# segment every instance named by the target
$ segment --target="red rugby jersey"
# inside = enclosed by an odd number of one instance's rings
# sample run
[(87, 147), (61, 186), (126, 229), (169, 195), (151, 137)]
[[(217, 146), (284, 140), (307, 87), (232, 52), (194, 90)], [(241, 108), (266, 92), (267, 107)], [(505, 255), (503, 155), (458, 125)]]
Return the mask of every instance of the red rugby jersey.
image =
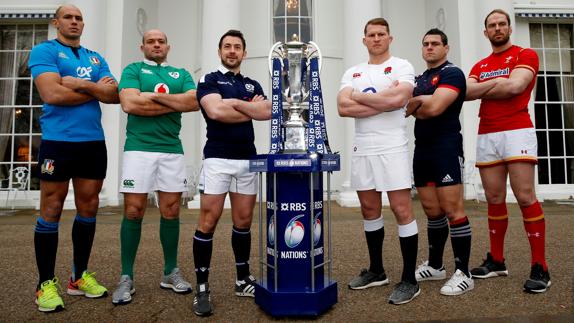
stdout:
[(482, 99), (479, 114), (480, 120), (478, 133), (481, 134), (533, 127), (528, 111), (527, 105), (536, 81), (536, 77), (539, 67), (539, 62), (537, 54), (534, 50), (513, 45), (508, 49), (499, 53), (494, 53), (475, 64), (471, 70), (469, 78), (473, 78), (480, 82), (486, 81), (498, 77), (508, 78), (512, 71), (516, 68), (528, 68), (534, 75), (532, 80), (525, 90), (525, 91), (513, 97), (505, 99)]

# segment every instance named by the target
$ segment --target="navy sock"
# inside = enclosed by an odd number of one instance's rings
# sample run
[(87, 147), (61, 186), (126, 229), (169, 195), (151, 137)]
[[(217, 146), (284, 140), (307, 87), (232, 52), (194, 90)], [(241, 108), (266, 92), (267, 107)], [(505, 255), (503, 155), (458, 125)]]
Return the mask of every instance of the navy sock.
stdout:
[(96, 227), (96, 217), (82, 217), (81, 215), (77, 214), (74, 221), (72, 231), (73, 253), (73, 269), (72, 280), (75, 281), (82, 277), (82, 273), (87, 269), (93, 243)]
[(193, 240), (193, 254), (195, 266), (195, 270), (197, 279), (197, 285), (208, 282), (210, 263), (212, 254), (213, 244), (213, 233), (204, 233), (196, 229)]
[(37, 266), (38, 268), (39, 277), (38, 290), (42, 282), (53, 279), (55, 276), (54, 271), (57, 251), (58, 243), (58, 236), (59, 222), (48, 222), (40, 217), (37, 221), (34, 234), (34, 242)]
[(251, 233), (250, 228), (242, 229), (233, 226), (231, 238), (232, 248), (235, 256), (237, 276), (237, 280), (242, 280), (250, 274), (249, 262), (251, 247)]

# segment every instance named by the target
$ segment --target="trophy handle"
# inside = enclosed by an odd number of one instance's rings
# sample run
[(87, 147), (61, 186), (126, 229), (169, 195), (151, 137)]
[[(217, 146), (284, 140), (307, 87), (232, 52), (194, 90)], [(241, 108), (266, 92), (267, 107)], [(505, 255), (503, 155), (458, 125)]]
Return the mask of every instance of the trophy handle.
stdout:
[(311, 41), (309, 41), (309, 45), (310, 44), (313, 46), (314, 50), (310, 53), (308, 55), (308, 59), (312, 58), (312, 57), (316, 56), (318, 57), (319, 73), (321, 72), (322, 68), (322, 55), (321, 51), (319, 47), (315, 42)]
[(283, 50), (282, 48), (283, 44), (282, 42), (276, 42), (271, 48), (268, 55), (268, 65), (270, 74), (272, 77), (273, 69), (273, 59), (277, 57), (277, 58), (281, 58), (281, 64), (283, 68), (283, 59), (284, 55)]

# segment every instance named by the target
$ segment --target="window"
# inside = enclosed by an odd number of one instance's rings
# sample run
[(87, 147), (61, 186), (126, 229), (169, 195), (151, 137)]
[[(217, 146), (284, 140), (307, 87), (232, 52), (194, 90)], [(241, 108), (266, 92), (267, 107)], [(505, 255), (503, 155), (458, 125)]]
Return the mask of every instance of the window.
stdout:
[(313, 39), (312, 30), (312, 0), (273, 0), (273, 18), (274, 42), (287, 42), (292, 40), (292, 36), (296, 34), (301, 42), (308, 42)]
[(42, 111), (42, 101), (33, 83), (28, 64), (29, 55), (33, 46), (47, 39), (48, 27), (47, 23), (9, 24), (0, 24), (0, 178), (6, 178), (13, 167), (23, 166), (27, 167), (31, 176), (27, 189), (34, 190), (39, 190), (39, 180), (36, 174), (38, 149), (41, 141), (41, 131), (39, 121)]
[(574, 184), (574, 45), (574, 23), (529, 23), (531, 47), (538, 53), (540, 64), (535, 91), (535, 120), (538, 143), (539, 164), (538, 173), (539, 184)]

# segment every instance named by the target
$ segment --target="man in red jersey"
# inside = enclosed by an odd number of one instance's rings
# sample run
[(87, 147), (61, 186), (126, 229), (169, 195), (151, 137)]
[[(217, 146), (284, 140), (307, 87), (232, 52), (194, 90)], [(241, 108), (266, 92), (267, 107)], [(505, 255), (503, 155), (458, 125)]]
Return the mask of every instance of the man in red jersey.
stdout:
[(480, 121), (478, 133), (476, 165), (479, 169), (488, 205), (488, 220), (490, 243), (490, 251), (481, 266), (470, 270), (473, 278), (487, 278), (508, 275), (503, 256), (504, 238), (508, 224), (508, 214), (505, 202), (506, 198), (506, 183), (509, 176), (512, 190), (521, 208), (524, 225), (530, 244), (532, 257), (530, 278), (524, 283), (524, 291), (532, 293), (544, 293), (551, 284), (545, 256), (545, 224), (543, 211), (536, 197), (534, 184), (535, 166), (537, 162), (537, 137), (527, 108), (539, 66), (538, 55), (531, 49), (512, 45), (510, 38), (512, 31), (509, 14), (500, 9), (495, 9), (486, 16), (484, 34), (490, 41), (493, 53), (473, 66), (467, 81), (467, 93), (466, 100), (482, 99), (479, 112)]

